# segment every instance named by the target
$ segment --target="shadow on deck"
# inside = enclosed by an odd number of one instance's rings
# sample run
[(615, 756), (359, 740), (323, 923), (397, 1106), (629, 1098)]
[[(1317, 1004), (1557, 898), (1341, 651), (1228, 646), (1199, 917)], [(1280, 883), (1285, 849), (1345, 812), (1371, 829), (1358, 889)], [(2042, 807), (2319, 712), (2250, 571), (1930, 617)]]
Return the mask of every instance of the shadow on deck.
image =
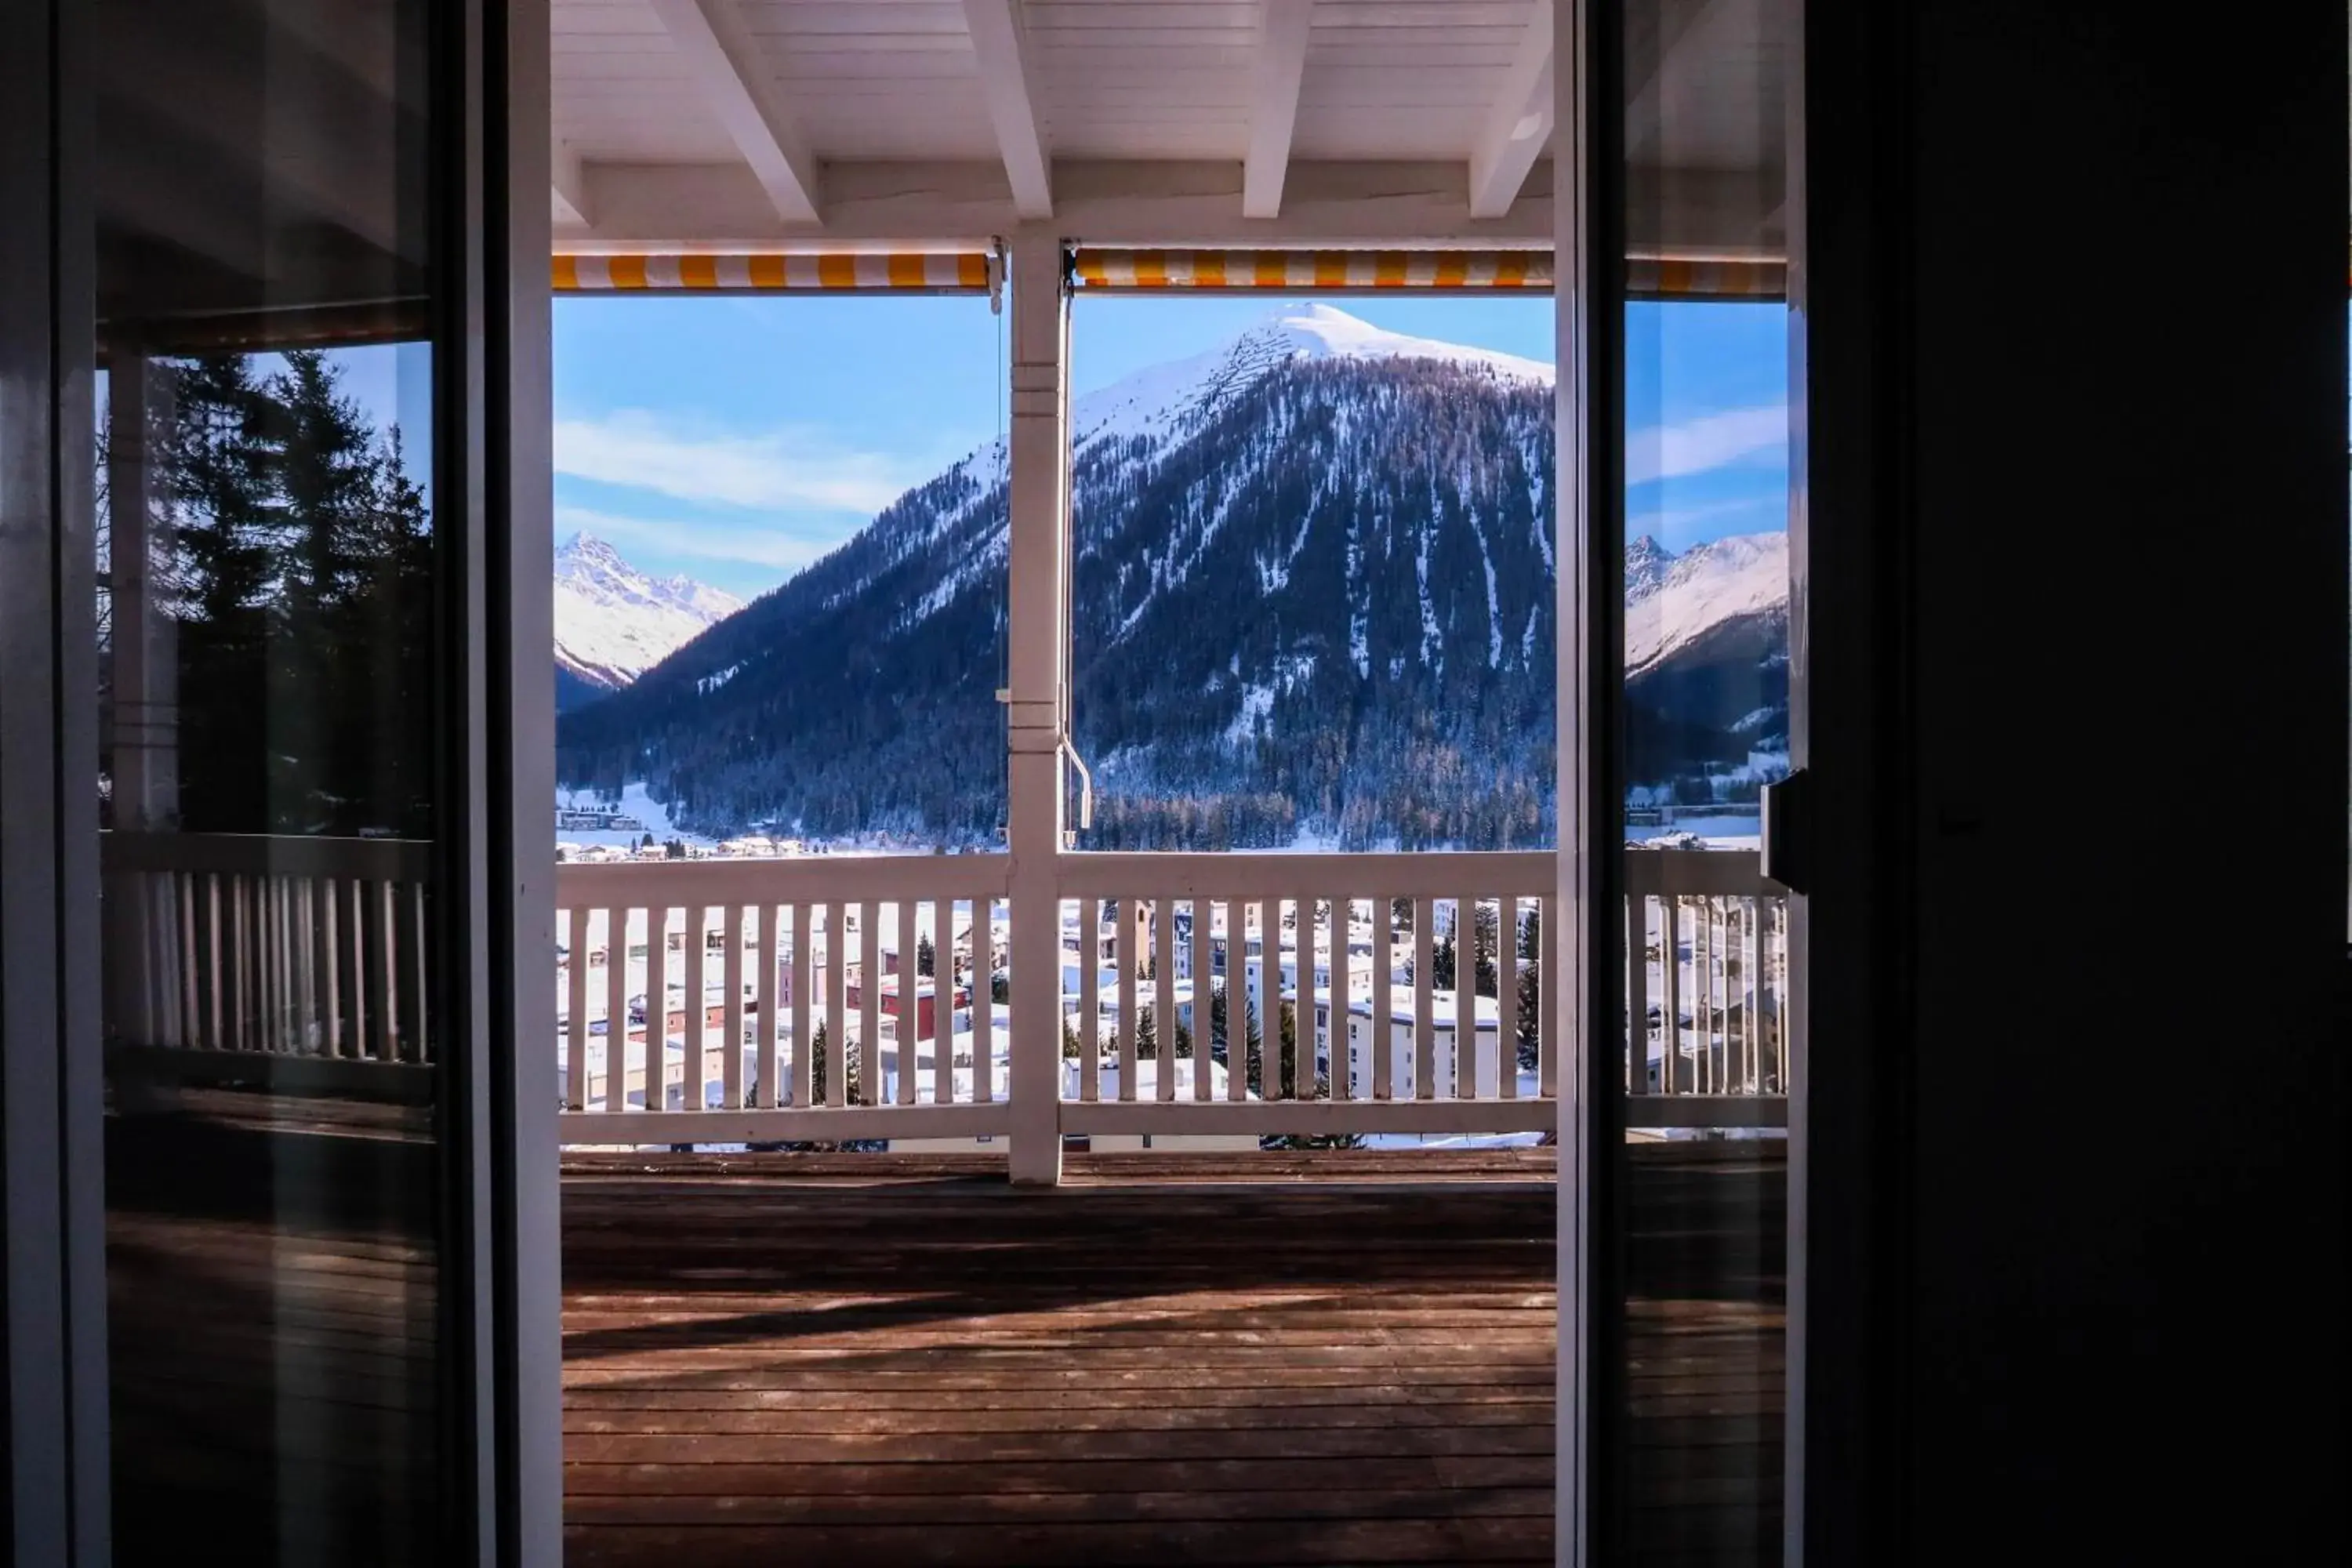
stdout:
[[(1057, 1192), (1011, 1189), (998, 1162), (900, 1156), (592, 1156), (565, 1163), (564, 1282), (567, 1561), (579, 1564), (725, 1564), (824, 1561), (974, 1564), (1551, 1562), (1553, 1549), (1555, 1217), (1549, 1151), (1320, 1152), (1308, 1154), (1080, 1155)], [(1637, 1504), (1628, 1524), (1640, 1561), (1777, 1562), (1780, 1457), (1783, 1178), (1780, 1144), (1633, 1145), (1633, 1361), (1625, 1463)]]

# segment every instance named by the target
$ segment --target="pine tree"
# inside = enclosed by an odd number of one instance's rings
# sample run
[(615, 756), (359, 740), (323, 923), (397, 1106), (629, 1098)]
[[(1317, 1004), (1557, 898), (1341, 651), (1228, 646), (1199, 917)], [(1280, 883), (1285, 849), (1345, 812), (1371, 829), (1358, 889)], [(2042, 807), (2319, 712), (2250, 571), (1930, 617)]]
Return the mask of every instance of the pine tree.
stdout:
[(935, 976), (936, 953), (932, 939), (927, 934), (919, 935), (916, 958), (916, 973), (923, 978)]
[(1139, 1008), (1135, 1034), (1137, 1060), (1156, 1060), (1158, 1053), (1157, 1029), (1153, 1008)]

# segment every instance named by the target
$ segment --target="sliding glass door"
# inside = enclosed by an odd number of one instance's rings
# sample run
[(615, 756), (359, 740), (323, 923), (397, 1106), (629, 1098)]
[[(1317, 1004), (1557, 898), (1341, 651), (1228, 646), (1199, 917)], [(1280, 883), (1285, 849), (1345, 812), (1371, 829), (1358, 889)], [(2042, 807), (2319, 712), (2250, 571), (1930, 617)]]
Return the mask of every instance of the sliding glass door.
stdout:
[[(513, 1546), (518, 1443), (514, 1032), (495, 1023), (520, 930), (508, 800), (516, 717), (547, 707), (500, 672), (510, 610), (509, 485), (507, 237), (488, 234), (506, 158), (499, 137), (508, 8), (460, 0), (102, 0), (6, 12), (7, 265), (0, 268), (6, 524), (0, 531), (0, 756), (5, 756), (10, 1213), (43, 1225), (47, 1274), (26, 1273), (12, 1230), (8, 1296), (47, 1310), (49, 1467), (82, 1500), (24, 1561), (164, 1563), (203, 1554), (254, 1563), (466, 1562)], [(51, 184), (29, 190), (16, 137), (38, 133)], [(15, 1379), (9, 1395), (19, 1441), (43, 1384)], [(546, 289), (542, 238), (523, 300)]]
[(1781, 0), (1587, 0), (1560, 115), (1582, 143), (1554, 188), (1580, 257), (1561, 353), (1581, 363), (1582, 584), (1564, 592), (1563, 624), (1576, 626), (1577, 758), (1561, 757), (1562, 795), (1581, 776), (1581, 837), (1596, 852), (1580, 877), (1584, 1101), (1562, 1201), (1578, 1214), (1582, 1354), (1574, 1366), (1577, 1530), (1584, 1562), (1769, 1564), (1784, 1560), (1790, 1287), (1789, 1131), (1800, 1057), (1790, 893), (1766, 847), (1767, 797), (1784, 805), (1792, 760), (1791, 382), (1790, 373), (1790, 99), (1797, 7)]

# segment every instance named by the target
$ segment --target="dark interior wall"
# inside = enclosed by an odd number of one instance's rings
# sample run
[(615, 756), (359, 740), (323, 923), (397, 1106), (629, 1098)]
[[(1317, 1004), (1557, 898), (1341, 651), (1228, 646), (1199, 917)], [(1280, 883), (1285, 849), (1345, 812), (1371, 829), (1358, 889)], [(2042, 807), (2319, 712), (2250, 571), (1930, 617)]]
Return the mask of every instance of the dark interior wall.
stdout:
[(2035, 1544), (2095, 1544), (2100, 1561), (2254, 1561), (2327, 1530), (2340, 1549), (2347, 1007), (2347, 60), (2344, 9), (2328, 2), (2228, 16), (2116, 1), (1927, 0), (1896, 47), (1906, 98), (1894, 214), (1907, 226), (1907, 287), (1894, 305), (1906, 475), (1889, 520), (1911, 529), (1907, 740), (1916, 769), (1910, 889), (1916, 943), (1898, 1183), (1909, 1238), (1892, 1299), (1912, 1434), (1903, 1473), (1919, 1561), (1988, 1562)]

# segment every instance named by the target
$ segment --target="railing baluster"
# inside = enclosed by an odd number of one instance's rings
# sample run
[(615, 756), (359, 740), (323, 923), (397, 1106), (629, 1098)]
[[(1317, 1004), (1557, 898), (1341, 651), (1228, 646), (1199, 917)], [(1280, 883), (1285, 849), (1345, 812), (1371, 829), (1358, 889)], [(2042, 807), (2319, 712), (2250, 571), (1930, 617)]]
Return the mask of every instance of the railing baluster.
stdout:
[(410, 1059), (419, 1063), (429, 1062), (434, 1058), (429, 1031), (427, 971), (429, 953), (425, 928), (425, 889), (422, 882), (409, 884), (409, 938), (412, 943), (411, 964), (415, 986), (414, 1005), (414, 1043)]
[(567, 931), (569, 950), (566, 1058), (562, 1104), (571, 1110), (585, 1110), (592, 1019), (589, 1016), (590, 934), (593, 917), (588, 909), (575, 908), (570, 910)]
[(1663, 1030), (1661, 1079), (1663, 1092), (1670, 1095), (1685, 1092), (1685, 1079), (1682, 1056), (1680, 932), (1680, 895), (1666, 892), (1660, 897)]
[(1196, 895), (1190, 903), (1192, 930), (1192, 986), (1191, 991), (1193, 1089), (1192, 1099), (1202, 1102), (1212, 1098), (1213, 1072), (1213, 1002), (1214, 982), (1212, 950), (1212, 901)]
[(399, 1059), (400, 1031), (398, 993), (400, 966), (398, 955), (396, 910), (397, 891), (395, 884), (388, 879), (376, 883), (374, 930), (368, 944), (371, 966), (380, 985), (374, 993), (381, 1002), (377, 1009), (377, 1060), (388, 1062)]
[(1479, 1077), (1482, 1065), (1477, 984), (1476, 894), (1460, 894), (1455, 900), (1455, 1025), (1454, 1036), (1454, 1099), (1469, 1100), (1484, 1097)]
[(647, 910), (647, 963), (645, 1014), (646, 1017), (642, 1102), (647, 1111), (667, 1110), (667, 1062), (669, 907), (665, 903)]
[(933, 1076), (933, 1104), (955, 1102), (954, 1056), (953, 921), (954, 899), (944, 896), (932, 903), (932, 919)]
[(1328, 1059), (1329, 1098), (1337, 1102), (1355, 1099), (1349, 1037), (1352, 987), (1352, 897), (1337, 892), (1330, 898), (1329, 974), (1328, 1016), (1323, 1048)]
[(340, 1058), (345, 1055), (341, 1035), (342, 1000), (340, 967), (340, 906), (339, 883), (322, 878), (317, 885), (317, 913), (319, 936), (318, 961), (322, 978), (324, 1035), (321, 1044), (321, 1054)]
[(315, 879), (305, 876), (289, 881), (289, 912), (295, 927), (289, 954), (298, 966), (299, 977), (296, 992), (298, 1008), (296, 1050), (301, 1054), (313, 1054), (320, 1047), (313, 1035), (320, 1014), (319, 1005), (315, 900), (317, 887)]
[(615, 905), (606, 910), (606, 1026), (604, 1053), (604, 1091), (600, 1110), (610, 1113), (626, 1110), (625, 1078), (627, 1069), (629, 1026), (627, 994), (630, 936), (635, 910), (628, 905)]
[(1627, 1093), (1643, 1096), (1654, 1091), (1647, 1061), (1649, 990), (1647, 952), (1648, 897), (1637, 887), (1629, 887), (1624, 907), (1623, 924), (1627, 973)]
[(1368, 1038), (1372, 1078), (1371, 1099), (1382, 1101), (1393, 1099), (1394, 1079), (1393, 1028), (1393, 963), (1392, 896), (1382, 892), (1372, 899), (1371, 984), (1368, 1010)]
[(1556, 1031), (1559, 1018), (1558, 988), (1563, 984), (1559, 910), (1552, 896), (1546, 894), (1538, 896), (1537, 908), (1540, 910), (1538, 1016), (1538, 1094), (1548, 1099), (1557, 1099), (1559, 1062), (1561, 1054)]
[(1498, 1095), (1505, 1100), (1518, 1100), (1518, 1003), (1521, 960), (1521, 897), (1507, 892), (1497, 897), (1496, 909), (1495, 964), (1497, 991), (1496, 1064)]
[(974, 1103), (988, 1104), (994, 1100), (993, 1042), (994, 1038), (993, 990), (993, 934), (997, 900), (992, 897), (976, 898), (972, 903), (974, 1039), (973, 1058)]
[[(791, 1103), (798, 1109), (813, 1107), (814, 1065), (812, 1007), (814, 997), (814, 905), (794, 902), (789, 909), (791, 954), (788, 979), (792, 1053)], [(778, 960), (772, 908), (763, 904), (763, 982), (771, 985)], [(772, 1057), (782, 1049), (775, 1004), (772, 994), (762, 999)], [(772, 1065), (763, 1070), (770, 1091), (769, 1104), (775, 1104), (782, 1076)]]
[(824, 907), (825, 914), (825, 1105), (849, 1105), (849, 1008), (844, 1005), (849, 971), (849, 935), (844, 928), (849, 923), (849, 904), (827, 901)]
[[(226, 982), (222, 955), (223, 922), (222, 877), (215, 873), (205, 876), (205, 970), (209, 982), (209, 1044), (215, 1049), (227, 1049), (230, 1042), (226, 1029), (227, 1011), (225, 1005), (225, 985)], [(353, 924), (354, 942), (358, 942), (358, 923), (355, 917)]]
[(1433, 993), (1434, 900), (1427, 895), (1415, 898), (1412, 939), (1412, 963), (1414, 982), (1413, 1061), (1413, 1095), (1421, 1100), (1434, 1098), (1435, 1043)]
[[(369, 1005), (366, 958), (368, 950), (365, 936), (366, 882), (355, 877), (346, 884), (347, 960), (349, 977), (349, 1056), (364, 1058), (368, 1053)], [(217, 1018), (214, 1029), (217, 1035)]]
[(742, 905), (731, 903), (722, 906), (723, 932), (722, 981), (724, 991), (722, 1005), (723, 1054), (721, 1067), (722, 1103), (729, 1111), (740, 1109), (744, 1104), (746, 1021), (744, 961), (744, 926), (746, 911)]
[(204, 1043), (198, 973), (196, 964), (197, 944), (196, 889), (201, 874), (191, 873), (170, 878), (181, 949), (182, 1014), (179, 1036), (181, 1045), (194, 1048)]
[(1155, 1032), (1157, 1038), (1157, 1060), (1155, 1064), (1155, 1098), (1162, 1103), (1175, 1100), (1177, 1027), (1175, 1003), (1176, 965), (1173, 924), (1175, 900), (1156, 898), (1151, 903), (1155, 960)]
[(1100, 1047), (1099, 1014), (1100, 915), (1101, 900), (1090, 896), (1077, 900), (1076, 921), (1078, 960), (1078, 1036), (1077, 1099), (1085, 1104), (1099, 1101)]
[(877, 903), (869, 898), (860, 905), (857, 937), (861, 981), (857, 1021), (859, 1101), (874, 1106), (889, 1102), (883, 1091), (879, 1031), (879, 926)]
[(707, 908), (698, 900), (689, 900), (682, 911), (682, 954), (684, 961), (682, 1006), (681, 1111), (699, 1111), (707, 1107), (709, 1076), (707, 1016)]
[(1118, 901), (1118, 933), (1116, 938), (1119, 981), (1118, 1042), (1119, 1064), (1118, 1099), (1124, 1102), (1137, 1099), (1137, 984), (1140, 964), (1139, 905), (1133, 894), (1120, 896)]
[(916, 958), (915, 900), (902, 897), (894, 902), (897, 936), (897, 1005), (895, 1060), (898, 1081), (897, 1101), (903, 1106), (916, 1103), (920, 1016)]
[(1247, 979), (1244, 975), (1242, 1022), (1229, 1026), (1230, 1037), (1241, 1043), (1236, 1054), (1244, 1078), (1244, 1099), (1250, 1091), (1247, 1082), (1247, 1032), (1253, 1014), (1259, 1028), (1259, 1083), (1255, 1091), (1261, 1100), (1275, 1099), (1276, 1086), (1267, 1080), (1265, 1065), (1278, 1038), (1276, 1031), (1278, 1004), (1269, 1005), (1269, 998), (1278, 997), (1279, 977), (1277, 938), (1279, 921), (1278, 901), (1268, 899), (1255, 901), (1259, 944), (1255, 964), (1257, 981), (1255, 1004), (1249, 1001)]

